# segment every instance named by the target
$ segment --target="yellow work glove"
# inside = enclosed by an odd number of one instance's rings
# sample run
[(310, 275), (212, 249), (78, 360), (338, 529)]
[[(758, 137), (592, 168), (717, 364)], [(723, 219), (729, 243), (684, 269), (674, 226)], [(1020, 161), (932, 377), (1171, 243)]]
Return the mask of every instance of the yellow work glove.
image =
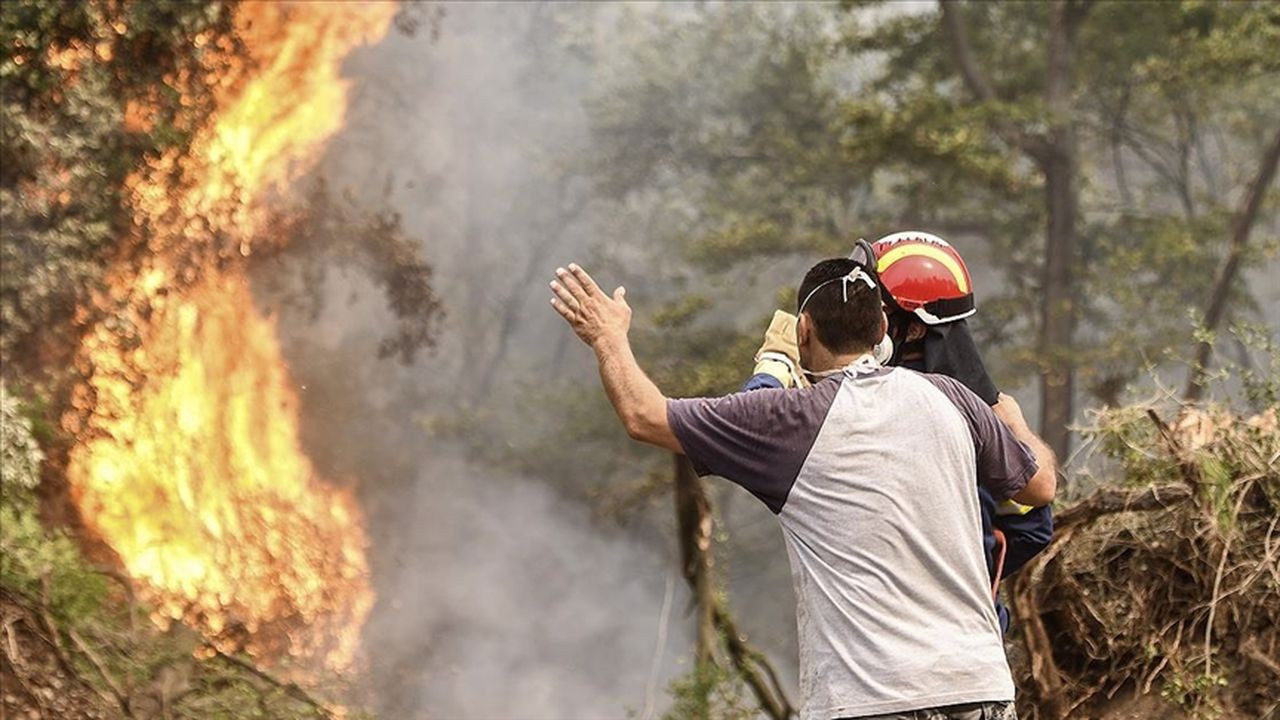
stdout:
[(778, 309), (775, 313), (765, 334), (763, 343), (754, 358), (756, 363), (753, 374), (768, 374), (778, 379), (784, 388), (807, 387), (809, 382), (799, 370), (799, 360), (796, 336), (797, 317)]

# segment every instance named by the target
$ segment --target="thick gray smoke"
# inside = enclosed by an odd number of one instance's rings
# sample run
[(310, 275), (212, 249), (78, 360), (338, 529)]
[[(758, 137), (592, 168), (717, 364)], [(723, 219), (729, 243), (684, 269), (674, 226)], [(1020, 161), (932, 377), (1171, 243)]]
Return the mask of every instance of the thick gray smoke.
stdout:
[[(580, 374), (586, 389), (599, 394), (588, 355), (548, 307), (545, 281), (554, 267), (590, 246), (585, 211), (591, 200), (559, 163), (583, 130), (581, 99), (587, 76), (570, 48), (573, 33), (590, 28), (593, 11), (574, 13), (587, 25), (571, 28), (549, 5), (448, 5), (443, 19), (424, 5), (409, 9), (416, 33), (393, 32), (381, 45), (354, 54), (344, 68), (354, 93), (345, 128), (331, 143), (319, 174), (334, 194), (350, 196), (358, 207), (394, 209), (435, 270), (433, 285), (447, 312), (434, 352), (421, 354), (412, 367), (376, 358), (373, 350), (390, 320), (380, 291), (357, 273), (332, 272), (323, 284), (324, 302), (315, 318), (280, 307), (280, 327), (294, 378), (303, 388), (305, 444), (323, 473), (355, 480), (367, 515), (378, 603), (366, 627), (370, 705), (386, 718), (554, 718), (656, 716), (669, 702), (665, 689), (690, 648), (686, 618), (687, 592), (675, 572), (671, 535), (601, 522), (581, 497), (582, 478), (566, 477), (558, 485), (501, 465), (502, 449), (523, 443), (530, 432), (502, 421), (523, 390)], [(569, 442), (561, 450), (571, 461), (575, 446)]]
[[(673, 613), (674, 594), (664, 598), (664, 584), (674, 591), (674, 569), (621, 534), (602, 532), (580, 508), (528, 478), (501, 475), (460, 460), (434, 457), (394, 510), (377, 517), (399, 529), (391, 554), (392, 567), (380, 571), (380, 604), (365, 637), (377, 672), (391, 675), (372, 681), (382, 696), (376, 702), (388, 717), (564, 718), (625, 717), (627, 711), (665, 705), (664, 689), (678, 653), (688, 648), (678, 610)], [(385, 559), (387, 546), (375, 548)], [(658, 649), (663, 633), (670, 638)]]

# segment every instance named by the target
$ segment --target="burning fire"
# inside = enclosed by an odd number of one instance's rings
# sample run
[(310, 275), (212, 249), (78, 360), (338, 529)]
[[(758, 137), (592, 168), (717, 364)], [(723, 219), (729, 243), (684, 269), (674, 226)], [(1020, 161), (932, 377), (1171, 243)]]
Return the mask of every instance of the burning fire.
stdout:
[[(320, 478), (301, 448), (297, 398), (276, 340), (274, 323), (256, 310), (241, 266), (192, 249), (230, 242), (244, 256), (264, 229), (270, 200), (285, 194), (291, 181), (309, 170), (326, 141), (344, 122), (348, 87), (340, 77), (341, 62), (353, 48), (382, 39), (396, 10), (392, 4), (246, 2), (239, 7), (236, 24), (253, 61), (237, 82), (219, 77), (219, 112), (196, 138), (189, 156), (165, 156), (129, 182), (139, 242), (148, 247), (143, 268), (116, 272), (100, 305), (112, 309), (114, 328), (100, 327), (85, 338), (81, 363), (88, 379), (79, 391), (66, 424), (84, 440), (71, 453), (68, 471), (73, 495), (88, 526), (110, 545), (156, 609), (156, 621), (182, 620), (202, 630), (215, 649), (244, 650), (267, 661), (287, 653), (338, 670), (349, 668), (357, 656), (359, 632), (372, 605), (362, 514), (350, 492)], [(173, 268), (193, 256), (210, 258), (197, 280), (177, 277)], [(146, 108), (130, 107), (126, 121), (146, 125)], [(179, 193), (164, 181), (176, 175), (181, 178)], [(135, 337), (128, 341), (118, 327), (133, 327)]]

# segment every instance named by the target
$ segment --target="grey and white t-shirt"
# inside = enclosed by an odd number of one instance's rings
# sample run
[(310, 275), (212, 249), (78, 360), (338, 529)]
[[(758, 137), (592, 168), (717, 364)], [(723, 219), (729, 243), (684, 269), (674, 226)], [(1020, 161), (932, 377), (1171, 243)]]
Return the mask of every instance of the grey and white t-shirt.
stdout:
[(699, 474), (716, 474), (744, 486), (778, 515), (787, 546), (796, 594), (804, 720), (826, 720), (983, 701), (1009, 701), (1015, 696), (982, 553), (980, 508), (975, 485), (981, 484), (999, 500), (1018, 492), (1038, 469), (1031, 454), (976, 395), (949, 377), (878, 367), (866, 360), (803, 390), (758, 390), (716, 398), (670, 400), (667, 413), (675, 435)]

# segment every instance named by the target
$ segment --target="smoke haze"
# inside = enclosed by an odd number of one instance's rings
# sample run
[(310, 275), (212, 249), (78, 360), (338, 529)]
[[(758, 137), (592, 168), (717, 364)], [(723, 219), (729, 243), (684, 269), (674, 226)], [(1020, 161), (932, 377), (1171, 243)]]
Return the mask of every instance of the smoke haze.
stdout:
[(690, 646), (684, 619), (688, 593), (673, 574), (671, 536), (599, 521), (578, 492), (588, 479), (569, 477), (557, 488), (490, 460), (530, 434), (501, 421), (478, 423), (476, 417), (503, 417), (521, 389), (580, 374), (598, 392), (587, 358), (546, 304), (549, 270), (589, 247), (585, 190), (561, 178), (557, 159), (582, 131), (583, 63), (568, 55), (564, 15), (533, 5), (449, 5), (443, 18), (427, 5), (407, 10), (417, 29), (351, 55), (345, 69), (354, 89), (346, 126), (332, 142), (318, 174), (332, 190), (362, 207), (395, 209), (409, 237), (420, 239), (446, 313), (435, 352), (422, 353), (412, 367), (376, 358), (373, 349), (390, 322), (381, 293), (359, 274), (334, 269), (323, 284), (321, 310), (314, 318), (283, 305), (274, 306), (294, 379), (302, 387), (306, 446), (325, 474), (353, 481), (365, 507), (378, 602), (365, 629), (370, 706), (385, 717), (518, 718), (626, 717), (629, 710), (649, 717), (668, 705), (665, 691)]

